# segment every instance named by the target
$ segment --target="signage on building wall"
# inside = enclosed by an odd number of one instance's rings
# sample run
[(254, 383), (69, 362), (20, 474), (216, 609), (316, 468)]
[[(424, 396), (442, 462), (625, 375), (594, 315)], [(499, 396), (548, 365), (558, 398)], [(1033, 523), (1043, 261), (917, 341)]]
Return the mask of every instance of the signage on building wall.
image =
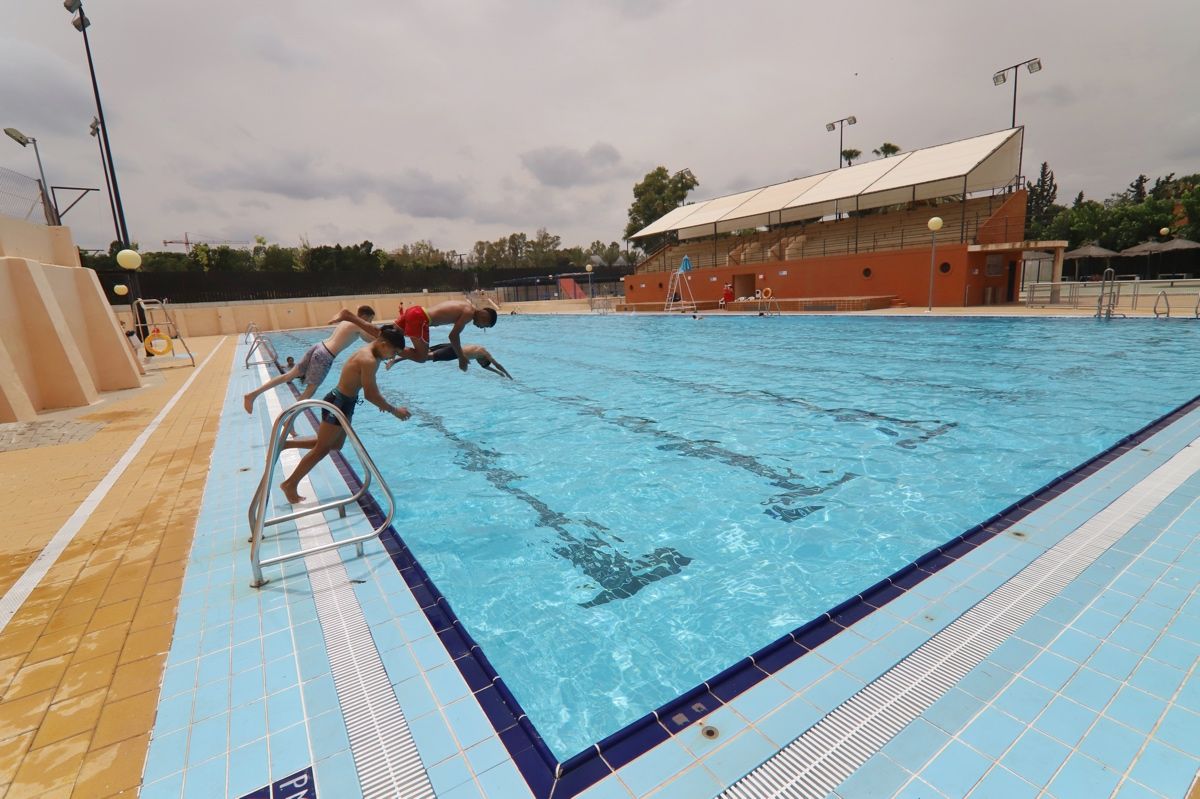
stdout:
[(316, 799), (315, 780), (311, 766), (282, 779), (244, 795), (239, 799)]

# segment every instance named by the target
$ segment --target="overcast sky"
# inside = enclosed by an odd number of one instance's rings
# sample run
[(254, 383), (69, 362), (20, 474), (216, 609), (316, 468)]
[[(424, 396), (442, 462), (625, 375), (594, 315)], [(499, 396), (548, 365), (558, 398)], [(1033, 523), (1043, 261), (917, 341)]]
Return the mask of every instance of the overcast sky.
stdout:
[[(545, 227), (569, 245), (620, 239), (635, 182), (656, 165), (691, 169), (701, 182), (692, 198), (702, 199), (825, 170), (837, 164), (837, 134), (825, 132), (825, 122), (854, 113), (860, 124), (846, 130), (846, 143), (867, 153), (885, 140), (913, 149), (1009, 127), (1012, 87), (991, 85), (996, 69), (1038, 55), (1045, 70), (1021, 75), (1017, 123), (1027, 124), (1025, 172), (1049, 160), (1065, 203), (1080, 189), (1097, 199), (1124, 188), (1135, 175), (1200, 172), (1200, 2), (1044, 0), (819, 3), (686, 0), (367, 0), (273, 3), (235, 1), (87, 0), (91, 39), (130, 233), (147, 250), (183, 236), (247, 243), (257, 233), (282, 244), (372, 241), (383, 248), (427, 238), (442, 249), (468, 250), (476, 240)], [(95, 114), (82, 40), (58, 0), (0, 0), (0, 124), (38, 138), (50, 183), (103, 187), (99, 153), (87, 127)], [(84, 199), (65, 219), (84, 248), (104, 247), (114, 237), (107, 200), (101, 192)], [(0, 138), (0, 166), (35, 176), (33, 152)]]

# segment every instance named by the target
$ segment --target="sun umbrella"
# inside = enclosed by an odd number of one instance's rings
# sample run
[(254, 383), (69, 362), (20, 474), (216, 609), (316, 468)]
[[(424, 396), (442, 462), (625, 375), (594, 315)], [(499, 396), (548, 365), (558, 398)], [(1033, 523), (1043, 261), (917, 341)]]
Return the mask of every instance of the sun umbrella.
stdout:
[(1139, 256), (1148, 255), (1158, 251), (1158, 248), (1161, 247), (1161, 243), (1156, 241), (1147, 241), (1125, 249), (1119, 252), (1119, 256)]
[(1157, 252), (1168, 252), (1182, 250), (1196, 249), (1200, 248), (1200, 243), (1184, 238), (1174, 238), (1169, 241), (1158, 245), (1155, 250)]
[[(1106, 269), (1109, 265), (1109, 258), (1118, 255), (1117, 252), (1101, 247), (1094, 243), (1088, 243), (1074, 250), (1069, 251), (1064, 254), (1064, 260), (1076, 260), (1088, 258), (1104, 258)], [(1075, 264), (1074, 280), (1078, 283), (1079, 277), (1079, 263)]]

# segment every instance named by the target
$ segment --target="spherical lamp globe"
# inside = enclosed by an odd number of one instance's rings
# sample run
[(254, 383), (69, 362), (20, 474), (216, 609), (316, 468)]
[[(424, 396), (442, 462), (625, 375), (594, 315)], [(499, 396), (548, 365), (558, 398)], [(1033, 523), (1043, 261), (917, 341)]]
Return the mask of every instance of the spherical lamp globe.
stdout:
[(117, 253), (116, 258), (117, 264), (124, 269), (132, 271), (138, 269), (142, 263), (142, 259), (140, 255), (137, 251), (130, 249), (123, 249)]
[(129, 290), (127, 286), (123, 284), (118, 284), (113, 286), (113, 291), (116, 295), (120, 296), (124, 296), (128, 294)]
[(932, 232), (938, 232), (943, 226), (943, 221), (941, 217), (936, 216), (929, 219), (927, 225), (928, 229)]
[(590, 273), (591, 272), (593, 271), (593, 264), (589, 263), (585, 266), (586, 271)]
[(1160, 236), (1167, 237), (1170, 233), (1170, 228), (1163, 226), (1159, 232)]

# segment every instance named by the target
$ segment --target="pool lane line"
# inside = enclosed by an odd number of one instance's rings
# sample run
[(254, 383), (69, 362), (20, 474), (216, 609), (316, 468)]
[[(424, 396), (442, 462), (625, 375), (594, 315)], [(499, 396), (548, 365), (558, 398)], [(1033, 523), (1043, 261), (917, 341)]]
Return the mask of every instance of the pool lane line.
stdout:
[(136, 457), (170, 411), (216, 354), (227, 337), (223, 336), (216, 344), (210, 353), (160, 411), (57, 532), (0, 600), (0, 633), (4, 630), (16, 613), (81, 529), (115, 484)]

